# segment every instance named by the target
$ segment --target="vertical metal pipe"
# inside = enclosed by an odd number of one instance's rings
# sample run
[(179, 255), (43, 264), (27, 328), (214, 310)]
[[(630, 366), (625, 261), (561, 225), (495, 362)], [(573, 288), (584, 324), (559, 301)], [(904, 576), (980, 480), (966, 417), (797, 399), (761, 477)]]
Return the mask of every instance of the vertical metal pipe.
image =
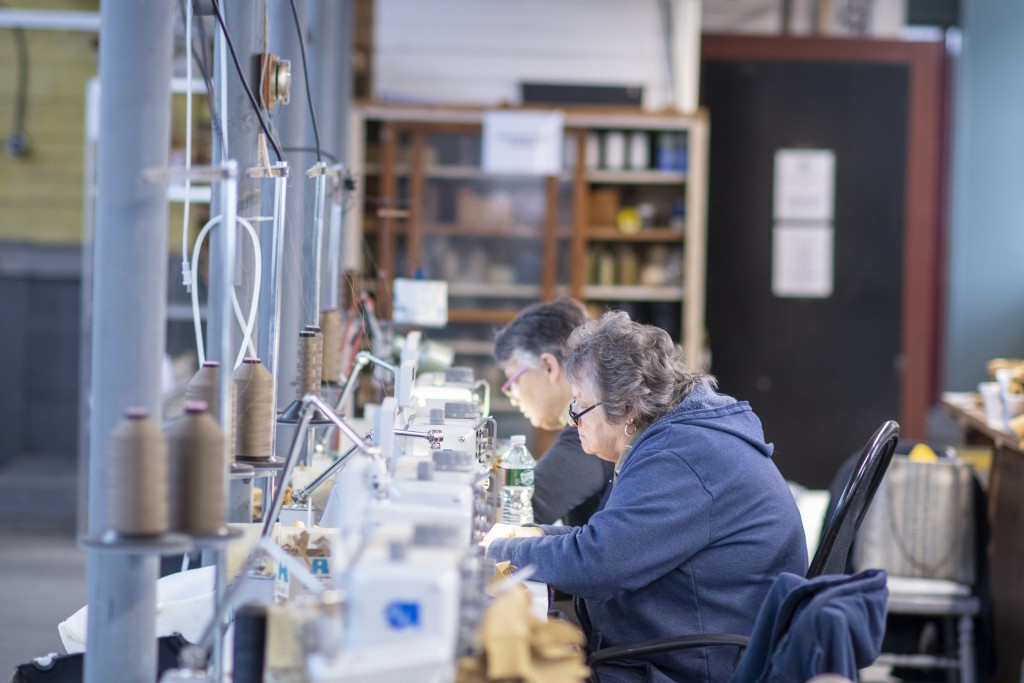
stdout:
[[(222, 280), (222, 287), (228, 291), (222, 292), (220, 351), (222, 363), (219, 375), (219, 386), (221, 426), (224, 435), (223, 456), (225, 502), (229, 499), (230, 491), (229, 464), (234, 458), (234, 441), (232, 375), (228, 370), (233, 359), (230, 329), (231, 323), (229, 296), (234, 280), (232, 276), (236, 260), (236, 224), (238, 200), (238, 165), (233, 159), (223, 162), (224, 176), (218, 187), (223, 230), (220, 268), (225, 276)], [(222, 604), (227, 580), (225, 561), (218, 561), (215, 576), (215, 600), (218, 607)], [(222, 635), (214, 641), (213, 654), (213, 667), (216, 674), (215, 680), (222, 681), (224, 672), (223, 641)]]
[[(336, 33), (339, 23), (338, 18), (343, 3), (338, 0), (311, 0), (308, 7), (307, 58), (312, 99), (316, 114), (321, 148), (325, 155), (323, 160), (329, 162), (333, 159), (338, 159), (338, 145), (336, 119), (337, 92), (341, 78), (341, 41)], [(313, 142), (312, 129), (306, 134), (311, 146)]]
[[(280, 340), (278, 360), (277, 406), (285, 406), (292, 401), (297, 373), (298, 333), (301, 329), (302, 265), (301, 257), (304, 230), (307, 225), (304, 196), (307, 181), (304, 171), (315, 162), (315, 154), (292, 150), (289, 154), (289, 166), (294, 169), (287, 181), (286, 229), (281, 247), (280, 317), (279, 322)], [(305, 148), (308, 113), (306, 106), (306, 92), (301, 72), (301, 57), (297, 34), (289, 0), (268, 0), (270, 23), (270, 50), (281, 58), (291, 61), (293, 71), (290, 104), (282, 107), (276, 118), (280, 144), (285, 148)], [(290, 444), (291, 428), (278, 429), (275, 446)], [(306, 2), (297, 0), (296, 7), (300, 18), (306, 16)]]
[[(333, 108), (333, 120), (329, 123), (335, 130), (336, 145), (334, 151), (339, 162), (345, 163), (349, 153), (349, 144), (351, 109), (354, 92), (354, 70), (353, 65), (355, 22), (354, 0), (336, 0), (335, 34), (339, 62), (336, 72), (331, 78), (335, 85), (335, 104)], [(339, 236), (337, 249), (334, 255), (337, 260), (338, 273), (331, 284), (338, 308), (343, 306), (344, 298), (339, 295), (346, 279), (346, 271), (360, 269), (360, 259), (357, 249), (347, 250), (344, 246), (350, 241), (343, 236), (347, 228), (345, 196), (345, 188), (339, 188), (340, 197), (332, 221), (337, 221)]]
[[(227, 49), (218, 49), (224, 37), (220, 27), (214, 23), (217, 44), (216, 57), (226, 56), (225, 68), (214, 68), (214, 97), (226, 131), (227, 157), (239, 163), (237, 215), (246, 218), (259, 217), (261, 205), (261, 181), (248, 176), (247, 170), (257, 164), (257, 136), (262, 130)], [(219, 266), (210, 270), (208, 305), (207, 348), (211, 359), (220, 360), (227, 372), (231, 372), (238, 347), (242, 340), (242, 329), (235, 323), (230, 301), (231, 289), (226, 287), (221, 280), (230, 276), (243, 313), (248, 314), (253, 288), (255, 261), (248, 240), (238, 240), (234, 267), (226, 272)], [(264, 17), (265, 0), (219, 0), (219, 5), (245, 77), (253, 94), (259, 98), (260, 70), (259, 54), (264, 50)], [(221, 226), (210, 233), (210, 263), (223, 264), (222, 252), (224, 248), (225, 230)], [(231, 354), (226, 358), (218, 358), (223, 346), (219, 337), (226, 332), (229, 336)], [(221, 164), (226, 160), (219, 143), (213, 145), (214, 164)], [(211, 207), (220, 207), (220, 187), (214, 185)], [(220, 319), (225, 314), (230, 322), (225, 326)], [(254, 223), (259, 230), (263, 223)], [(223, 112), (219, 105), (226, 102)], [(240, 233), (236, 225), (236, 240)]]
[[(133, 0), (105, 0), (101, 5), (100, 82), (100, 114), (94, 258), (92, 349), (92, 406), (89, 447), (89, 533), (96, 535), (108, 529), (107, 506), (109, 435), (128, 405), (144, 405), (158, 421), (161, 415), (161, 372), (165, 341), (168, 256), (166, 186), (146, 181), (143, 170), (167, 167), (170, 128), (173, 4), (164, 2), (140, 3)], [(116, 680), (155, 681), (157, 670), (155, 630), (157, 557), (89, 551), (87, 566), (88, 644), (84, 680), (88, 683), (104, 683)]]
[(305, 324), (319, 325), (321, 277), (321, 266), (324, 236), (326, 193), (328, 177), (326, 163), (317, 163), (313, 170), (314, 179), (313, 219), (307, 232), (306, 248), (304, 250), (304, 272), (307, 277), (303, 287), (305, 308), (304, 312)]
[[(352, 3), (348, 0), (314, 0), (310, 6), (309, 39), (310, 61), (310, 80), (313, 91), (313, 101), (319, 124), (321, 145), (326, 158), (343, 162), (352, 84), (351, 53), (352, 47)], [(324, 220), (325, 246), (322, 262), (323, 278), (321, 282), (320, 295), (322, 307), (338, 308), (342, 269), (341, 238), (344, 217), (342, 199), (341, 179), (335, 172), (329, 180), (328, 203)]]

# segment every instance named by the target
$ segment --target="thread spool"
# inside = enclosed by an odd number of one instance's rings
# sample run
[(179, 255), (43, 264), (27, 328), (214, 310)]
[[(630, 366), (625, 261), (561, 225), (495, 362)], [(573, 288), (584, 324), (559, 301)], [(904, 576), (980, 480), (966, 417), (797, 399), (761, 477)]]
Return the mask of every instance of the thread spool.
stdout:
[(324, 341), (322, 332), (322, 328), (318, 325), (307, 325), (305, 329), (314, 333), (315, 337), (315, 347), (313, 356), (315, 368), (314, 370), (316, 391), (318, 392), (323, 379), (323, 355)]
[(186, 384), (185, 393), (185, 401), (201, 401), (206, 403), (208, 411), (213, 418), (219, 421), (219, 386), (218, 382), (220, 362), (207, 360), (203, 362), (201, 367)]
[(326, 309), (321, 312), (320, 319), (320, 325), (322, 332), (323, 353), (322, 358), (322, 381), (330, 383), (340, 383), (340, 353), (342, 333), (341, 314), (337, 309)]
[(314, 332), (304, 329), (299, 335), (296, 393), (296, 399), (300, 400), (305, 395), (309, 393), (319, 393), (319, 384), (316, 374), (316, 364), (315, 360), (316, 350), (316, 336)]
[(166, 440), (158, 425), (149, 417), (149, 411), (143, 407), (129, 407), (125, 413), (125, 417), (110, 433), (110, 456), (108, 466), (108, 490), (107, 507), (109, 528), (120, 536), (151, 536), (166, 533), (168, 529), (167, 450)]
[(169, 530), (198, 535), (213, 535), (218, 533), (224, 525), (224, 475), (226, 464), (223, 459), (224, 435), (208, 411), (208, 405), (201, 401), (186, 401), (184, 415), (169, 425), (166, 431), (168, 447), (168, 478)]
[(250, 357), (245, 359), (232, 375), (235, 393), (236, 430), (235, 449), (236, 456), (251, 459), (269, 459), (272, 454), (272, 443), (275, 413), (273, 378), (259, 359)]

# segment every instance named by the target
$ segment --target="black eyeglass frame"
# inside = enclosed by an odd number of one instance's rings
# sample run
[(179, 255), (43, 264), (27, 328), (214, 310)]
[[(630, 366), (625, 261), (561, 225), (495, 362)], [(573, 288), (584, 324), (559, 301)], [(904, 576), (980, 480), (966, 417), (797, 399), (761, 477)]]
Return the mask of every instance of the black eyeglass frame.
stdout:
[(598, 402), (578, 413), (572, 409), (576, 402), (574, 398), (570, 403), (568, 409), (568, 414), (571, 426), (578, 427), (582, 416), (596, 408), (602, 405), (602, 402)]

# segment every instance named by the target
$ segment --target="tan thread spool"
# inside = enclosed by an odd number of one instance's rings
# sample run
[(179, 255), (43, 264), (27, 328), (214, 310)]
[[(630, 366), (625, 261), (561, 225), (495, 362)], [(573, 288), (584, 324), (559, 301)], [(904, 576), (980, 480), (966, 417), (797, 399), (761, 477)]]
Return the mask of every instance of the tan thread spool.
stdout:
[(340, 382), (340, 353), (342, 330), (341, 315), (338, 309), (323, 309), (320, 316), (320, 324), (322, 335), (323, 352), (322, 357), (322, 381), (336, 384)]
[(224, 491), (224, 475), (226, 467), (223, 457), (224, 435), (203, 401), (186, 401), (185, 414), (169, 425), (166, 431), (168, 447), (168, 478), (169, 526), (170, 530), (196, 535), (215, 535), (223, 528), (225, 514)]
[(314, 332), (304, 329), (299, 335), (296, 393), (296, 399), (301, 400), (303, 396), (309, 393), (319, 394), (319, 383), (315, 375), (316, 365), (315, 359), (316, 351), (316, 336)]
[(199, 369), (186, 384), (185, 395), (186, 402), (193, 401), (201, 401), (206, 403), (208, 411), (215, 420), (219, 421), (219, 373), (220, 363), (216, 361), (204, 361)]
[(318, 325), (307, 325), (305, 329), (314, 333), (315, 345), (313, 357), (314, 361), (314, 368), (313, 373), (315, 381), (314, 385), (316, 394), (320, 392), (320, 387), (323, 380), (323, 355), (324, 341), (322, 332), (322, 328)]
[(117, 534), (127, 536), (151, 536), (166, 533), (168, 529), (167, 444), (163, 433), (144, 407), (129, 407), (125, 413), (125, 417), (110, 433), (110, 454), (107, 473), (108, 489), (107, 507), (109, 528)]
[(235, 442), (235, 456), (246, 458), (265, 459), (271, 458), (274, 422), (276, 418), (274, 400), (273, 377), (258, 358), (245, 358), (232, 375), (235, 392), (236, 435)]

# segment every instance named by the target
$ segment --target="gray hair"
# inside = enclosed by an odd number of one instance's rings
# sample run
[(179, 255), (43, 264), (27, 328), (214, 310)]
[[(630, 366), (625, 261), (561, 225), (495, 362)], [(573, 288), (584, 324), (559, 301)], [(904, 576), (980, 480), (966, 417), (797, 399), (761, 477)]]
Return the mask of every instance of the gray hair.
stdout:
[(564, 360), (563, 345), (574, 329), (589, 319), (586, 310), (580, 302), (567, 297), (560, 297), (551, 301), (533, 304), (521, 310), (507, 326), (497, 332), (493, 346), (493, 354), (499, 365), (504, 365), (514, 357), (526, 365), (539, 366), (541, 354), (551, 353), (561, 364)]
[(597, 320), (589, 321), (574, 331), (566, 343), (564, 363), (569, 383), (590, 389), (602, 406), (608, 421), (613, 424), (623, 424), (631, 417), (641, 430), (665, 414), (701, 383), (716, 386), (715, 378), (705, 373), (690, 370), (683, 359), (682, 349), (673, 342), (669, 334), (661, 328), (632, 321), (626, 313), (612, 310)]

